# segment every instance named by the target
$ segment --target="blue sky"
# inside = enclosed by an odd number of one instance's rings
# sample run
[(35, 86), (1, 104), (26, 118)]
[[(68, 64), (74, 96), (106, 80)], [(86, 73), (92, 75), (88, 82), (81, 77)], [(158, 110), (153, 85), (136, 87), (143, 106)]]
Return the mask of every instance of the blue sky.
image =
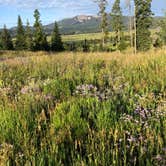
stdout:
[[(98, 7), (97, 6), (93, 1), (94, 0), (0, 0), (0, 26), (1, 28), (5, 24), (9, 27), (15, 26), (17, 23), (17, 18), (19, 14), (20, 14), (25, 25), (26, 20), (29, 19), (30, 23), (33, 24), (33, 13), (34, 9), (38, 8), (40, 10), (42, 22), (44, 24), (52, 23), (53, 21), (71, 17), (76, 16), (74, 15), (85, 14), (96, 15), (98, 11)], [(163, 15), (164, 11), (165, 9), (166, 11), (166, 0), (152, 0), (152, 9), (156, 16), (157, 15)], [(125, 9), (125, 1), (127, 0), (120, 0), (122, 1), (121, 6)], [(108, 0), (110, 5), (109, 6), (109, 11), (111, 7), (111, 4), (115, 1), (113, 0)], [(124, 10), (124, 14), (126, 11)]]

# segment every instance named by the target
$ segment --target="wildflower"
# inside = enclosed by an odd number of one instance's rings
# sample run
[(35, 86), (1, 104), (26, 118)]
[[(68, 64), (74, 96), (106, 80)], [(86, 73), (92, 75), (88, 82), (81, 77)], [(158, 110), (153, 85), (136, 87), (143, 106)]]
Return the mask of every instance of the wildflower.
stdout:
[(84, 96), (89, 94), (90, 95), (94, 95), (97, 90), (97, 87), (96, 87), (91, 84), (90, 85), (86, 84), (84, 85), (80, 85), (76, 87), (75, 95), (76, 94), (78, 94)]
[(157, 155), (155, 158), (156, 160), (160, 161), (164, 158), (160, 155)]
[(29, 93), (29, 88), (30, 87), (26, 86), (21, 89), (21, 93), (24, 94)]
[(125, 134), (130, 135), (131, 133), (129, 131), (125, 131)]
[(166, 148), (161, 149), (164, 150), (162, 151), (166, 153)]
[(125, 121), (126, 122), (132, 121), (133, 119), (134, 118), (130, 115), (123, 114), (123, 115), (120, 119)]
[(129, 136), (131, 137), (127, 139), (129, 143), (130, 142), (131, 143), (136, 142), (136, 138), (132, 136)]
[(123, 140), (124, 139), (119, 139), (119, 142), (122, 142)]
[(112, 93), (110, 89), (98, 90), (97, 87), (91, 84), (87, 85), (89, 84), (84, 84), (86, 85), (81, 85), (77, 86), (74, 94), (84, 96), (94, 97), (101, 101), (108, 100), (112, 95)]
[(144, 139), (144, 138), (141, 134), (138, 139), (139, 141), (143, 141)]
[(50, 94), (45, 95), (43, 96), (44, 100), (49, 101), (49, 100), (53, 100), (55, 98)]
[(20, 158), (24, 157), (24, 154), (20, 152), (18, 154), (19, 159)]
[(138, 115), (138, 117), (139, 115), (142, 120), (146, 120), (150, 117), (152, 116), (152, 110), (143, 108), (144, 107), (137, 107), (134, 112), (134, 114)]
[(35, 93), (37, 93), (41, 92), (41, 91), (38, 85), (32, 85), (34, 86), (30, 85), (32, 86), (24, 86), (21, 90), (21, 94)]
[(47, 79), (43, 81), (43, 85), (45, 86), (49, 85), (52, 81), (52, 80), (48, 78), (49, 79)]

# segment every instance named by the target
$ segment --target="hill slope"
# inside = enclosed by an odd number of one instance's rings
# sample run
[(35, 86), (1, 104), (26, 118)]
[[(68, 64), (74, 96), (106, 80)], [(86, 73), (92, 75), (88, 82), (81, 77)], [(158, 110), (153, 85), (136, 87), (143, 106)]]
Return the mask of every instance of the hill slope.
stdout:
[[(66, 35), (71, 34), (75, 34), (92, 33), (99, 32), (100, 30), (100, 26), (101, 18), (97, 16), (90, 16), (84, 15), (80, 15), (72, 18), (67, 18), (60, 21), (58, 23), (60, 30), (61, 33)], [(45, 25), (43, 26), (44, 30), (48, 36), (49, 35), (50, 35), (53, 29), (54, 25), (54, 23), (50, 23), (52, 24)], [(158, 26), (158, 22), (163, 18), (161, 17), (154, 17), (153, 22), (152, 28), (156, 28)], [(123, 16), (123, 22), (125, 26), (126, 27), (127, 27), (129, 19), (127, 16)], [(16, 27), (14, 27), (10, 29), (12, 36), (15, 36), (16, 32)], [(109, 30), (111, 31), (111, 26), (109, 26)], [(109, 18), (110, 20), (111, 23), (111, 18)]]

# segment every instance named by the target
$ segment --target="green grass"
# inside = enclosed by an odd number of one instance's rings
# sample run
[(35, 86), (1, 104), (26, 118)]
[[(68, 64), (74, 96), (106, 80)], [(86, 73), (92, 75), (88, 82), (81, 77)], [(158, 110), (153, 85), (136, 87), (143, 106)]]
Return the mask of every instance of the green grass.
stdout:
[[(90, 33), (82, 34), (66, 35), (62, 35), (62, 38), (63, 42), (68, 42), (75, 41), (73, 42), (79, 41), (86, 40), (84, 39), (89, 40), (97, 40), (102, 39), (102, 33), (100, 32), (96, 33)], [(152, 37), (154, 36), (157, 31), (156, 29), (152, 29), (151, 31)], [(109, 37), (110, 37), (114, 36), (114, 32), (109, 32)], [(49, 43), (51, 39), (51, 36), (48, 36), (47, 39)], [(126, 31), (125, 30), (124, 35), (128, 35), (130, 34)], [(13, 41), (15, 41), (15, 38), (13, 38)]]
[[(18, 58), (15, 53), (3, 53), (4, 60), (0, 62), (0, 165), (17, 165), (21, 166), (38, 165), (59, 166), (63, 165), (80, 166), (108, 166), (112, 165), (117, 166), (138, 165), (157, 166), (166, 164), (166, 102), (166, 54), (164, 50), (159, 50), (135, 55), (116, 53), (65, 53), (51, 54), (39, 52), (35, 53), (22, 52), (23, 58), (20, 51)], [(10, 56), (6, 54), (12, 54), (13, 59), (4, 59)]]
[[(93, 33), (81, 34), (67, 35), (62, 35), (62, 38), (63, 42), (77, 41), (81, 41), (86, 39), (89, 40), (96, 40), (94, 39), (100, 40), (102, 37), (102, 33), (98, 32), (100, 33)], [(152, 36), (156, 33), (157, 30), (153, 30), (155, 29), (151, 30)], [(114, 36), (114, 32), (110, 32), (109, 34), (109, 38), (110, 37)], [(125, 30), (124, 35), (128, 35), (130, 34), (126, 31)], [(48, 38), (48, 41), (50, 41), (50, 35)]]
[[(78, 41), (87, 39), (88, 40), (101, 39), (102, 38), (102, 34), (100, 33), (91, 33), (89, 34), (84, 34), (70, 35), (64, 35), (63, 34), (62, 39), (64, 42), (71, 41)], [(111, 32), (109, 36), (113, 35), (112, 34)]]
[[(62, 35), (62, 38), (63, 42), (78, 41), (84, 40), (87, 39), (88, 40), (101, 39), (102, 35), (101, 33), (88, 33), (86, 34), (82, 34), (68, 35)], [(51, 37), (49, 36), (48, 36), (48, 40), (49, 42)], [(113, 33), (110, 33), (110, 37), (111, 35)]]

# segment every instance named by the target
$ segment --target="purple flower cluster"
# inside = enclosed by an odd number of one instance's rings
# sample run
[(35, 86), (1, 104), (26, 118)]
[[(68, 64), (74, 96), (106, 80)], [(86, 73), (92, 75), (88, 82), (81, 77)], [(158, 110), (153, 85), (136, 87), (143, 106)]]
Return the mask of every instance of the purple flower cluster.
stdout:
[(96, 87), (91, 84), (86, 84), (84, 85), (80, 85), (76, 87), (75, 95), (76, 94), (78, 94), (84, 96), (88, 95), (93, 96), (97, 91), (97, 87)]
[(132, 116), (127, 114), (123, 114), (120, 118), (120, 120), (124, 121), (125, 122), (132, 122), (136, 124), (139, 124), (139, 121)]
[(162, 107), (160, 106), (156, 109), (147, 109), (139, 106), (138, 105), (134, 111), (134, 114), (133, 115), (123, 114), (120, 118), (121, 121), (124, 122), (128, 122), (133, 124), (134, 125), (140, 125), (140, 126), (143, 130), (151, 126), (152, 122), (157, 122), (160, 118), (165, 117), (166, 117), (166, 109), (163, 109), (166, 107)]
[(156, 155), (154, 158), (153, 156), (153, 160), (155, 164), (155, 165), (159, 165), (164, 166), (166, 165), (166, 155), (163, 155), (160, 154)]
[(46, 94), (48, 95), (43, 95), (43, 97), (45, 101), (49, 101), (54, 100), (54, 97), (50, 94)]
[(161, 118), (161, 117), (165, 117), (166, 115), (166, 109), (165, 105), (161, 105), (156, 109), (147, 109), (139, 106), (135, 109), (134, 114), (139, 116), (140, 118), (140, 120), (145, 121), (147, 121), (152, 118), (157, 120)]
[(134, 143), (135, 146), (139, 146), (139, 143), (143, 141), (145, 142), (143, 143), (147, 143), (146, 139), (143, 137), (141, 133), (140, 133), (136, 135), (131, 135), (133, 134), (128, 131), (125, 132), (125, 133), (128, 143), (131, 143), (129, 144)]
[(147, 109), (142, 107), (140, 107), (139, 106), (135, 109), (134, 114), (139, 116), (142, 120), (146, 120), (153, 115), (151, 114), (153, 113), (151, 109)]
[(103, 101), (109, 99), (112, 95), (112, 91), (110, 89), (98, 90), (99, 89), (95, 86), (91, 84), (84, 84), (86, 85), (81, 85), (77, 86), (75, 91), (74, 95), (78, 95), (86, 97), (86, 96), (89, 97), (94, 97), (101, 101)]
[(35, 93), (40, 93), (41, 91), (40, 87), (36, 85), (32, 86), (24, 86), (21, 90), (21, 94)]

